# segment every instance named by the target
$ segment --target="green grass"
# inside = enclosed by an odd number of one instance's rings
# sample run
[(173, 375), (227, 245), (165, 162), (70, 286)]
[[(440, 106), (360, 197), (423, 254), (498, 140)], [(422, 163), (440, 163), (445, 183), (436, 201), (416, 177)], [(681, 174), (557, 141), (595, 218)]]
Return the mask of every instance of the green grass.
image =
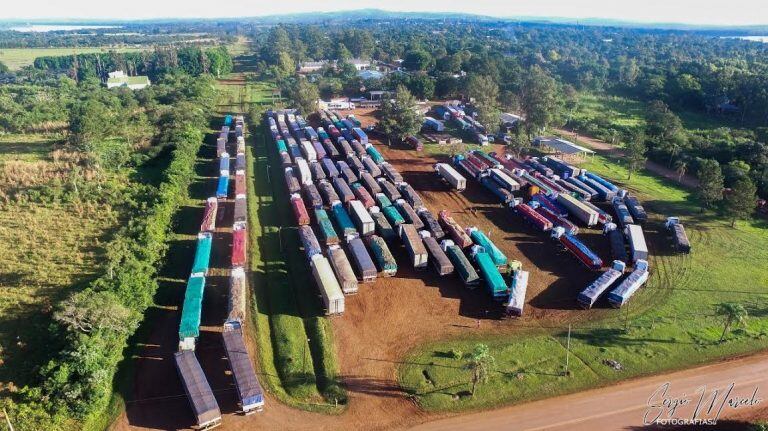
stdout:
[(321, 314), (320, 304), (303, 254), (298, 247), (299, 241), (295, 229), (281, 229), (293, 225), (279, 164), (267, 143), (263, 128), (259, 127), (254, 132), (255, 146), (248, 146), (249, 186), (249, 226), (251, 238), (250, 259), (253, 275), (252, 286), (255, 294), (252, 313), (256, 331), (252, 332), (260, 352), (259, 359), (265, 386), (283, 402), (302, 409), (331, 413), (340, 412), (341, 408), (329, 403), (334, 395), (342, 401), (345, 397), (336, 380), (338, 369), (329, 322)]
[[(749, 353), (768, 348), (768, 309), (766, 305), (768, 277), (764, 269), (768, 256), (768, 226), (765, 221), (752, 220), (738, 223), (735, 229), (714, 213), (701, 213), (695, 198), (672, 182), (640, 171), (628, 182), (626, 169), (613, 160), (596, 156), (582, 166), (614, 181), (638, 194), (651, 216), (646, 231), (651, 247), (652, 278), (622, 310), (611, 311), (605, 320), (574, 326), (571, 341), (571, 377), (558, 376), (564, 364), (566, 327), (542, 329), (503, 339), (490, 335), (470, 339), (448, 340), (417, 348), (408, 355), (399, 371), (400, 383), (415, 395), (426, 410), (459, 410), (489, 407), (509, 402), (536, 399), (612, 383), (617, 380), (691, 366), (731, 356)], [(454, 401), (453, 395), (468, 390), (468, 372), (460, 368), (463, 361), (440, 356), (452, 348), (468, 352), (478, 342), (487, 343), (497, 360), (497, 371), (472, 399), (467, 397)], [(730, 332), (725, 343), (718, 343), (722, 327), (722, 319), (714, 314), (716, 304), (722, 302), (739, 302), (751, 313), (747, 326)], [(693, 248), (691, 255), (678, 255), (672, 252), (664, 235), (662, 224), (665, 215), (679, 215), (685, 223)], [(624, 371), (616, 371), (602, 363), (609, 359), (620, 361)], [(524, 370), (520, 378), (510, 378), (509, 373)], [(424, 377), (425, 371), (431, 377), (432, 385)]]
[(574, 119), (594, 120), (592, 119), (601, 118), (616, 126), (632, 128), (645, 125), (644, 116), (645, 106), (642, 102), (622, 97), (604, 94), (584, 93), (579, 93), (579, 105), (574, 115)]
[(53, 141), (41, 136), (5, 136), (0, 139), (0, 191), (0, 243), (0, 362), (0, 385), (12, 384), (18, 386), (37, 383), (38, 367), (46, 363), (57, 350), (58, 342), (49, 330), (52, 308), (69, 293), (83, 287), (94, 277), (107, 240), (118, 222), (118, 214), (110, 206), (76, 202), (71, 203), (59, 202), (53, 199), (30, 199), (27, 194), (15, 197), (13, 190), (29, 190), (34, 187), (45, 187), (51, 190), (57, 190), (69, 175), (68, 164), (53, 161), (50, 155)]
[(79, 47), (57, 48), (4, 48), (0, 49), (0, 62), (4, 63), (12, 70), (17, 70), (33, 64), (34, 60), (39, 57), (50, 56), (66, 56), (75, 54), (96, 53), (106, 53), (111, 51), (120, 52), (133, 52), (145, 50), (148, 48), (120, 47)]

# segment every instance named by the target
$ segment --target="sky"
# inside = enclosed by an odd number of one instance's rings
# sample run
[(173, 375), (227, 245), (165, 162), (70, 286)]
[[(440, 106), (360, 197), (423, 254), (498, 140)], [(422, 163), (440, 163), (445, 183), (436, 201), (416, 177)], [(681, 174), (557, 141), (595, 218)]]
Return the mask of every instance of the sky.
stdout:
[(603, 18), (642, 22), (723, 25), (751, 25), (768, 24), (768, 0), (523, 0), (389, 0), (385, 2), (370, 0), (293, 0), (285, 1), (263, 0), (228, 0), (221, 2), (206, 0), (128, 0), (118, 1), (88, 0), (0, 0), (0, 20), (48, 19), (53, 18), (114, 19), (245, 17), (316, 11), (332, 11), (371, 8), (401, 11), (460, 12), (502, 17), (532, 17)]

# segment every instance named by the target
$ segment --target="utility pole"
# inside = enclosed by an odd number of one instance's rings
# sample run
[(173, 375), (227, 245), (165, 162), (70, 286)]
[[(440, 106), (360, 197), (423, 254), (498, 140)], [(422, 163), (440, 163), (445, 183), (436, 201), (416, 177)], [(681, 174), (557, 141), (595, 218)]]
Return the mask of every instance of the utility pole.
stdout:
[(570, 349), (571, 329), (571, 324), (569, 324), (568, 329), (567, 342), (567, 346), (565, 371), (565, 376), (569, 376), (569, 357)]
[(306, 364), (306, 348), (311, 339), (307, 338), (306, 341), (308, 342), (303, 345), (303, 363), (302, 368), (304, 376), (305, 381), (305, 383), (307, 379)]

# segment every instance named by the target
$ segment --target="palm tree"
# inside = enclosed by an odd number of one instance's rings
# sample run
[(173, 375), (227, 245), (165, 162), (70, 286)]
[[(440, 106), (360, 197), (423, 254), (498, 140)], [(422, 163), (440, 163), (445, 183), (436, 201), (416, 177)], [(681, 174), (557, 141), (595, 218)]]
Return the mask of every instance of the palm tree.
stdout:
[(724, 328), (721, 336), (719, 342), (722, 343), (733, 324), (741, 326), (745, 325), (748, 315), (747, 311), (741, 304), (733, 303), (720, 303), (717, 307), (716, 314), (725, 317), (724, 324)]
[(688, 167), (688, 165), (686, 161), (682, 159), (678, 159), (675, 163), (675, 168), (676, 172), (678, 175), (678, 182), (682, 182), (682, 177), (686, 174)]
[(481, 383), (487, 382), (489, 373), (495, 362), (495, 358), (490, 355), (488, 346), (484, 344), (478, 344), (473, 351), (465, 355), (467, 362), (463, 368), (470, 370), (472, 374), (471, 381), (472, 385), (471, 394), (474, 397), (477, 385)]

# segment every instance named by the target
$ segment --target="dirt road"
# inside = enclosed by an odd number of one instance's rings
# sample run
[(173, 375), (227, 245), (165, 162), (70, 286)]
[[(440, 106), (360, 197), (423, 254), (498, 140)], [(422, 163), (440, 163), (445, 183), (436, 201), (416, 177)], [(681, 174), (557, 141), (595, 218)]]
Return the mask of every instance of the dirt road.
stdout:
[[(521, 431), (548, 430), (590, 431), (600, 429), (640, 429), (646, 416), (650, 421), (662, 412), (662, 408), (649, 408), (649, 401), (654, 405), (661, 404), (664, 397), (659, 389), (669, 382), (666, 398), (686, 399), (691, 401), (677, 408), (672, 418), (692, 418), (704, 387), (704, 399), (698, 418), (707, 419), (715, 418), (722, 402), (726, 402), (720, 418), (768, 418), (768, 353), (749, 357), (663, 375), (644, 378), (615, 385), (608, 387), (506, 408), (443, 419), (417, 426), (415, 430), (426, 431), (513, 429)], [(754, 405), (731, 408), (726, 400), (751, 399), (756, 389), (755, 400), (761, 400)], [(716, 396), (715, 406), (711, 414), (707, 412), (716, 391), (720, 391)], [(735, 383), (733, 389), (728, 393), (730, 385)], [(665, 410), (661, 418), (668, 418)]]
[[(651, 160), (646, 161), (645, 169), (655, 174), (676, 182), (688, 188), (694, 188), (698, 187), (698, 182), (697, 178), (691, 175), (687, 174), (681, 177), (675, 170)], [(600, 153), (616, 157), (620, 157), (624, 154), (622, 150), (614, 145), (598, 139), (587, 136), (577, 135), (579, 143), (585, 143), (586, 145)], [(571, 137), (575, 134), (573, 132), (565, 129), (553, 129), (558, 133), (567, 137)]]

